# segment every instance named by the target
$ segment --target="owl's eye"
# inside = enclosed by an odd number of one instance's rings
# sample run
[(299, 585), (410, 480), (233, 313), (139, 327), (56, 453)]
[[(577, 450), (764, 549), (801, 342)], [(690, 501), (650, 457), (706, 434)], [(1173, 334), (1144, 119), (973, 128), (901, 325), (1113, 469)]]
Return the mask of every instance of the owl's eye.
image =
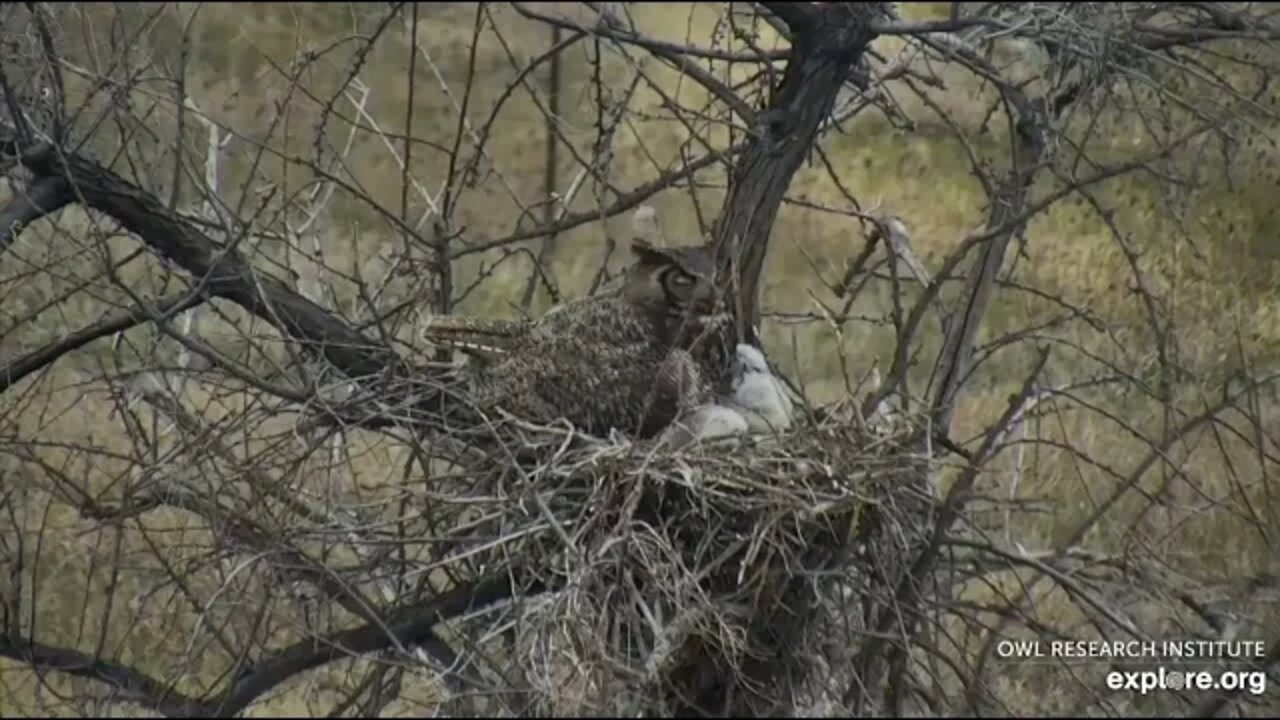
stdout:
[(678, 270), (669, 274), (669, 279), (672, 284), (677, 287), (684, 288), (692, 286), (695, 282), (695, 278), (693, 276)]

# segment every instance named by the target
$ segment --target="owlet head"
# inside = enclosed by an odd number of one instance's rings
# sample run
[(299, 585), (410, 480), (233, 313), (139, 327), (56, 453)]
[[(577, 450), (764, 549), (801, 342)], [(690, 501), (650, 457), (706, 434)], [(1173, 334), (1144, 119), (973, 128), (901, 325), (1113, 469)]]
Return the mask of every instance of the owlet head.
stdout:
[(743, 372), (762, 373), (771, 373), (768, 364), (762, 352), (757, 348), (751, 345), (744, 343), (736, 345), (735, 356), (735, 360)]

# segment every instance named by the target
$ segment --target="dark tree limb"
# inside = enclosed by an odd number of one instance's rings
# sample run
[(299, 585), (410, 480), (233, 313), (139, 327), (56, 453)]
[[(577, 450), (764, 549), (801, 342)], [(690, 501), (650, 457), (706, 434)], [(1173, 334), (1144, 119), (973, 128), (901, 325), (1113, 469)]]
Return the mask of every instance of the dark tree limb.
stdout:
[(446, 592), (424, 603), (416, 604), (388, 614), (386, 624), (392, 633), (385, 633), (381, 626), (369, 625), (335, 633), (326, 638), (303, 640), (274, 654), (258, 664), (216, 701), (205, 704), (213, 710), (209, 715), (224, 716), (238, 713), (263, 694), (297, 674), (345, 657), (384, 650), (393, 646), (393, 641), (408, 646), (434, 637), (434, 628), (437, 624), (511, 598), (519, 591), (527, 596), (541, 593), (545, 589), (538, 581), (529, 587), (521, 587), (519, 581), (504, 572), (477, 581), (474, 585), (462, 586)]
[(951, 416), (963, 379), (967, 377), (978, 331), (981, 326), (1010, 241), (1024, 229), (1026, 223), (1013, 221), (1023, 214), (1032, 183), (1044, 157), (1050, 119), (1041, 100), (1029, 98), (1019, 90), (1006, 86), (1003, 90), (1005, 100), (1011, 107), (1010, 120), (1013, 124), (1014, 148), (1010, 169), (991, 197), (987, 228), (1004, 228), (980, 247), (955, 312), (951, 316), (934, 371), (933, 396), (931, 406), (934, 428), (942, 435), (948, 434)]
[[(812, 30), (820, 21), (821, 12), (815, 7), (816, 3), (763, 2), (759, 4), (784, 23), (792, 33), (802, 33)], [(790, 38), (794, 43), (794, 37)]]
[(75, 350), (93, 341), (131, 328), (146, 322), (167, 318), (200, 304), (205, 299), (197, 294), (183, 292), (160, 300), (151, 307), (134, 307), (111, 316), (94, 325), (76, 331), (55, 342), (17, 358), (0, 367), (0, 394), (28, 375), (54, 362), (67, 353)]
[(758, 290), (771, 230), (789, 183), (811, 150), (823, 121), (830, 115), (838, 93), (853, 68), (875, 36), (870, 23), (885, 12), (879, 3), (825, 5), (821, 8), (809, 3), (764, 3), (767, 8), (791, 29), (792, 51), (782, 79), (767, 109), (758, 114), (753, 140), (734, 169), (728, 196), (713, 232), (737, 320), (737, 338), (753, 340), (760, 316)]
[(26, 663), (39, 670), (60, 672), (105, 683), (115, 688), (119, 699), (133, 702), (171, 717), (224, 717), (238, 714), (259, 697), (298, 674), (343, 658), (385, 650), (398, 644), (406, 646), (430, 640), (437, 624), (511, 598), (517, 592), (532, 596), (546, 590), (539, 582), (523, 588), (519, 580), (504, 572), (441, 594), (430, 600), (401, 608), (388, 614), (385, 625), (368, 624), (320, 638), (305, 639), (272, 654), (255, 665), (215, 698), (201, 699), (179, 693), (166, 683), (130, 666), (74, 650), (44, 645), (9, 633), (0, 634), (0, 656)]
[[(386, 346), (368, 338), (325, 309), (297, 293), (277, 279), (257, 273), (247, 259), (235, 249), (223, 247), (165, 208), (155, 197), (93, 161), (76, 155), (63, 155), (46, 146), (27, 153), (21, 162), (40, 179), (36, 186), (45, 188), (39, 206), (48, 213), (74, 201), (109, 215), (161, 255), (190, 272), (197, 280), (197, 292), (203, 296), (229, 299), (326, 357), (333, 365), (350, 377), (369, 377), (392, 371), (407, 372), (407, 366)], [(28, 217), (31, 211), (14, 211), (17, 218)], [(44, 185), (47, 180), (61, 178), (63, 182)]]
[(69, 186), (63, 177), (46, 177), (34, 182), (24, 191), (15, 193), (7, 206), (0, 210), (0, 251), (4, 250), (30, 223), (46, 215), (56, 211), (70, 202), (71, 195)]
[(95, 657), (78, 651), (44, 645), (7, 634), (0, 634), (0, 656), (26, 663), (39, 670), (61, 672), (69, 675), (97, 680), (114, 688), (117, 699), (136, 703), (170, 717), (208, 716), (208, 706), (200, 701), (172, 690), (167, 684), (127, 665)]

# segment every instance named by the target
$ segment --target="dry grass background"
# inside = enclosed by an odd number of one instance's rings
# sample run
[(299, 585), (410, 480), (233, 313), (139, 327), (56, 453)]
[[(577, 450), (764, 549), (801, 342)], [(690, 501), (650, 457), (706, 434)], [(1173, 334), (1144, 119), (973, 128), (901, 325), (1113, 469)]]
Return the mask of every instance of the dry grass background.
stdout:
[[(1255, 150), (1232, 158), (1230, 177), (1169, 203), (1156, 179), (1141, 174), (1106, 182), (1096, 193), (1116, 207), (1115, 225), (1143, 250), (1139, 263), (1161, 298), (1187, 374), (1176, 382), (1177, 403), (1193, 414), (1246, 359), (1251, 368), (1280, 367), (1280, 177), (1277, 126), (1259, 128)], [(268, 139), (277, 104), (289, 106), (270, 140), (284, 154), (308, 155), (319, 105), (298, 97), (281, 75), (301, 54), (332, 49), (308, 70), (303, 85), (318, 98), (328, 98), (352, 62), (349, 38), (382, 20), (383, 5), (272, 3), (72, 6), (58, 9), (67, 37), (79, 37), (84, 67), (110, 54), (101, 46), (114, 22), (141, 29), (134, 52), (166, 68), (181, 63), (183, 29), (189, 26), (188, 90), (204, 114), (240, 135), (229, 144), (220, 185), (232, 208), (271, 181), (289, 193), (307, 181), (306, 171), (269, 157), (257, 168), (252, 143)], [(1101, 554), (1160, 548), (1181, 570), (1229, 587), (1240, 578), (1280, 575), (1275, 538), (1233, 518), (1246, 497), (1272, 533), (1280, 528), (1280, 501), (1266, 493), (1266, 468), (1236, 440), (1200, 434), (1169, 451), (1204, 498), (1159, 465), (1081, 544)], [(863, 229), (849, 217), (791, 204), (778, 217), (765, 276), (765, 349), (816, 400), (834, 399), (874, 363), (887, 369), (894, 340), (892, 326), (856, 320), (885, 314), (887, 291), (865, 292), (838, 334), (829, 324), (793, 321), (837, 300), (814, 274), (833, 280), (863, 243)], [(94, 372), (126, 369), (158, 347), (172, 359), (177, 347), (138, 328), (114, 352), (103, 342), (84, 348), (0, 398), (0, 434), (12, 448), (0, 456), (0, 474), (44, 488), (88, 462), (96, 489), (108, 498), (127, 470), (128, 438), (115, 418), (115, 399)], [(903, 93), (904, 112), (923, 119), (911, 132), (866, 112), (822, 143), (850, 190), (866, 205), (888, 208), (906, 220), (915, 249), (930, 269), (983, 219), (982, 195), (958, 144)], [(1031, 223), (1017, 278), (1096, 317), (1045, 331), (1043, 336), (1156, 375), (1154, 339), (1132, 287), (1132, 273), (1112, 233), (1083, 202), (1063, 201)], [(1094, 412), (1044, 416), (1032, 432), (1086, 450), (1094, 465), (1043, 444), (1021, 458), (1009, 451), (979, 483), (992, 496), (1036, 499), (1039, 510), (1010, 517), (991, 509), (985, 519), (1026, 548), (1056, 547), (1116, 485), (1107, 468), (1132, 468), (1148, 447)], [(101, 630), (111, 557), (145, 553), (148, 542), (169, 544), (178, 558), (197, 563), (208, 532), (180, 512), (157, 512), (150, 535), (123, 541), (43, 493), (45, 513), (27, 512), (23, 531), (42, 538), (37, 614), (43, 642), (78, 646)], [(13, 356), (90, 321), (124, 296), (100, 281), (62, 301), (36, 325), (23, 316), (100, 271), (103, 249), (79, 241), (92, 219), (73, 209), (28, 229), (0, 261), (0, 357)], [(482, 180), (458, 197), (457, 227), (472, 241), (501, 237), (519, 226), (521, 212), (542, 200), (542, 117), (526, 93), (516, 92), (492, 128)], [(350, 275), (377, 284), (399, 242), (384, 222), (349, 193), (338, 193), (318, 227), (324, 266), (265, 241), (252, 248), (256, 265), (267, 272), (318, 277), (328, 293), (321, 300), (365, 321)], [(447, 144), (454, 133), (475, 16), (473, 5), (422, 4), (413, 136)], [(139, 592), (127, 614), (139, 623), (106, 623), (106, 647), (123, 661), (164, 676), (176, 656), (190, 659), (180, 686), (192, 693), (219, 680), (190, 647), (199, 608), (180, 609), (181, 595), (167, 589), (153, 596)], [(400, 133), (407, 105), (408, 29), (395, 20), (359, 72), (372, 118)], [(678, 122), (636, 120), (617, 137), (614, 181), (631, 188), (677, 162), (690, 134)], [(1017, 344), (982, 367), (956, 412), (953, 436), (968, 439), (1001, 414), (1031, 360)], [(59, 677), (38, 678), (14, 664), (0, 660), (0, 714), (76, 714), (92, 684)], [(501, 259), (500, 268), (456, 309), (467, 314), (510, 317), (529, 272), (529, 256), (491, 252), (459, 262), (458, 288)], [(558, 238), (551, 273), (567, 298), (584, 293), (603, 257), (602, 234), (626, 238), (626, 215), (566, 232)], [(138, 160), (151, 189), (165, 198), (175, 115), (162, 103), (139, 128), (105, 127), (92, 144), (102, 157), (128, 132), (152, 155)], [(357, 131), (348, 158), (353, 183), (384, 207), (398, 208), (402, 189), (398, 161), (379, 135)], [(374, 434), (352, 433), (346, 449), (355, 478), (337, 491), (374, 496), (398, 480), (405, 450)], [(251, 715), (309, 714), (351, 682), (353, 659), (306, 675), (252, 708)], [(1070, 706), (1060, 667), (1011, 667), (997, 693), (1011, 708), (1052, 714)], [(564, 55), (563, 133), (584, 148), (593, 140), (591, 67), (584, 41)], [(707, 38), (720, 12), (719, 5), (638, 4), (630, 10), (648, 34), (674, 41)], [(507, 51), (486, 32), (468, 115), (475, 127), (514, 77)], [(979, 342), (1039, 323), (1063, 311), (1057, 304), (1006, 290), (999, 294)], [(667, 191), (653, 200), (668, 237), (690, 242), (703, 236), (689, 191)], [(512, 56), (524, 61), (547, 49), (549, 32), (497, 5), (493, 15)], [(1157, 437), (1166, 418), (1151, 398), (1103, 392), (1090, 398), (1140, 430)], [(798, 172), (789, 197), (840, 209), (847, 204), (819, 163)], [(981, 122), (983, 91), (958, 73), (944, 99), (961, 125)], [(210, 420), (258, 412), (233, 391), (205, 385), (194, 400)], [(227, 322), (206, 315), (202, 335), (235, 354), (244, 315), (220, 302)], [(1116, 121), (1097, 141), (1109, 157), (1126, 158), (1144, 151), (1142, 135)], [(1036, 589), (1035, 615), (1070, 625), (1079, 613), (1060, 590)], [(414, 150), (411, 174), (433, 195), (445, 176), (438, 152)], [(141, 293), (166, 283), (158, 261), (140, 257), (121, 272)], [(690, 103), (702, 90), (635, 50), (668, 93)], [(1090, 375), (1081, 353), (1062, 351), (1048, 363), (1047, 382)], [(394, 716), (428, 712), (432, 690), (422, 682), (386, 711)], [(1280, 616), (1263, 602), (1239, 633), (1255, 640)], [(979, 603), (1018, 589), (1013, 572), (966, 598)], [(720, 186), (699, 189), (696, 202), (709, 222), (724, 197)], [(269, 423), (249, 421), (245, 440), (269, 446), (281, 436)], [(385, 283), (386, 303), (430, 291), (399, 279)], [(613, 89), (629, 79), (628, 63), (614, 55), (603, 66)], [(432, 311), (423, 301), (399, 338), (413, 344), (421, 318)], [(904, 4), (903, 14), (923, 18), (946, 11), (941, 4)], [(1221, 179), (1221, 154), (1204, 146), (1199, 162)], [(123, 258), (136, 244), (122, 236), (109, 243), (111, 257)], [(658, 94), (641, 88), (635, 106), (657, 111)], [(1280, 420), (1275, 390), (1262, 396), (1266, 418)], [(1223, 470), (1217, 442), (1225, 443), (1238, 484)], [(319, 472), (306, 480), (309, 493), (329, 493)], [(540, 290), (530, 311), (540, 315), (553, 301)], [(101, 714), (134, 715), (135, 707), (94, 707)], [(204, 128), (188, 127), (188, 143), (202, 148)], [(163, 88), (143, 80), (134, 102)], [(590, 192), (582, 192), (572, 210), (594, 207)], [(852, 360), (851, 378), (842, 377), (840, 350)], [(1000, 149), (999, 132), (991, 132), (985, 152)], [(564, 152), (562, 180), (577, 171)], [(96, 446), (102, 454), (88, 458), (77, 446)], [(332, 122), (331, 134), (345, 138), (349, 129)], [(1142, 493), (1162, 497), (1153, 510)], [(414, 191), (411, 211), (425, 207)]]

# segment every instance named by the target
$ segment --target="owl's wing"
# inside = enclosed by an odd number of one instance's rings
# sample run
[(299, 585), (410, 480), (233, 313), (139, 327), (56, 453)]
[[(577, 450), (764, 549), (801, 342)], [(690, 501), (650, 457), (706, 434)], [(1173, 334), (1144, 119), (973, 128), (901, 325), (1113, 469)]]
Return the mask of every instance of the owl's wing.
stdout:
[(690, 353), (682, 349), (675, 349), (661, 356), (649, 355), (651, 361), (634, 364), (634, 375), (630, 380), (633, 407), (643, 410), (639, 416), (640, 436), (647, 437), (657, 434), (679, 416), (690, 412), (711, 399), (711, 394), (707, 381)]

